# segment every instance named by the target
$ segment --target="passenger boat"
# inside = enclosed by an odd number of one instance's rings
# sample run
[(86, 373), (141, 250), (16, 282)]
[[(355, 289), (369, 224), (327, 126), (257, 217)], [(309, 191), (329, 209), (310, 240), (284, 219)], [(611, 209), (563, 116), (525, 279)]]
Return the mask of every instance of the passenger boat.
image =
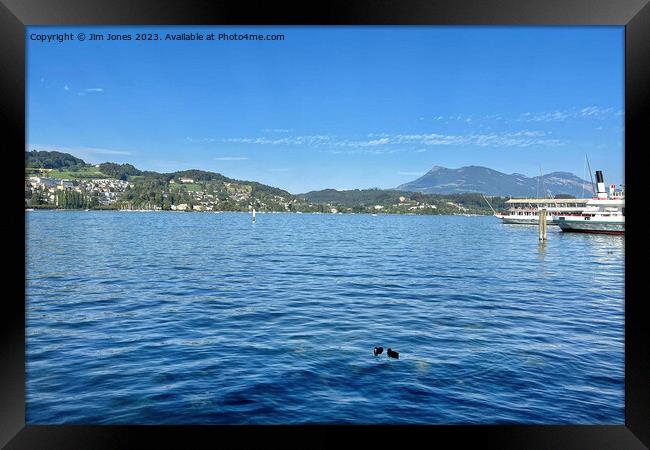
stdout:
[(597, 182), (597, 196), (587, 202), (586, 208), (580, 214), (566, 214), (555, 217), (554, 221), (562, 231), (603, 234), (624, 234), (625, 228), (625, 200), (624, 185), (621, 190), (617, 191), (615, 185), (611, 184), (609, 196), (605, 190), (602, 172), (597, 170), (596, 174)]
[(587, 206), (589, 199), (570, 199), (524, 198), (522, 199), (509, 199), (506, 203), (510, 206), (505, 212), (499, 213), (495, 213), (494, 216), (502, 220), (503, 224), (520, 224), (537, 225), (539, 222), (539, 212), (542, 208), (547, 210), (547, 224), (552, 225), (558, 223), (554, 220), (562, 215), (580, 214)]

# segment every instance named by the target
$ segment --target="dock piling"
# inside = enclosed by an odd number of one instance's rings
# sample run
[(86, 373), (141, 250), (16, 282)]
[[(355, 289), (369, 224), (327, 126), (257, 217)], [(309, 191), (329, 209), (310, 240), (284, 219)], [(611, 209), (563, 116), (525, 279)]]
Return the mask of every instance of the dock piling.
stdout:
[(539, 240), (543, 242), (543, 241), (547, 240), (547, 210), (544, 208), (539, 210)]

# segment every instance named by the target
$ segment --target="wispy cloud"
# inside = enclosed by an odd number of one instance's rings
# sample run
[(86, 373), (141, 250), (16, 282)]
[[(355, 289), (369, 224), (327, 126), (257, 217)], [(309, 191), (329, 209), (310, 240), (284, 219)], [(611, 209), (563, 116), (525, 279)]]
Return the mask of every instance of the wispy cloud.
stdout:
[[(534, 130), (521, 130), (510, 132), (451, 134), (430, 133), (418, 134), (393, 134), (383, 133), (367, 135), (367, 139), (357, 139), (341, 138), (334, 135), (321, 135), (289, 136), (280, 138), (258, 137), (242, 137), (222, 138), (221, 142), (228, 143), (269, 146), (295, 146), (312, 147), (335, 154), (352, 154), (356, 153), (377, 154), (387, 154), (405, 151), (425, 152), (427, 147), (444, 146), (514, 147), (549, 146), (560, 146), (565, 144), (561, 140), (548, 137), (552, 133)], [(414, 145), (419, 148), (413, 150)]]
[(273, 128), (265, 128), (267, 129), (263, 129), (262, 132), (279, 133), (289, 133), (293, 131), (292, 129)]
[(520, 120), (531, 122), (542, 122), (559, 121), (563, 121), (570, 117), (568, 113), (560, 111), (552, 111), (554, 112), (535, 113), (527, 112), (521, 115)]
[(63, 88), (66, 91), (70, 91), (70, 88), (68, 84), (65, 84)]
[(589, 106), (580, 110), (579, 113), (582, 117), (598, 117), (614, 113), (614, 108), (602, 108), (595, 106)]
[(192, 143), (209, 143), (214, 142), (217, 140), (213, 138), (193, 138), (188, 136), (187, 138), (186, 136), (186, 141)]
[(215, 157), (214, 160), (221, 161), (238, 161), (247, 160), (250, 158), (243, 156), (223, 156), (219, 157)]
[(310, 135), (306, 136), (298, 136), (279, 138), (257, 137), (247, 137), (225, 138), (220, 141), (230, 143), (264, 145), (306, 145), (310, 146), (324, 144), (332, 141), (331, 136), (319, 135)]
[(386, 147), (361, 147), (355, 148), (345, 148), (323, 149), (322, 151), (332, 154), (359, 154), (382, 155), (390, 154), (407, 151), (407, 149), (390, 148)]
[(51, 144), (26, 144), (26, 150), (57, 151), (71, 154), (75, 156), (83, 158), (86, 157), (91, 157), (97, 155), (130, 155), (134, 154), (130, 151), (115, 149), (82, 146), (74, 147), (53, 145)]
[(132, 152), (123, 150), (104, 149), (100, 148), (84, 148), (83, 150), (87, 153), (93, 154), (106, 155), (132, 155)]
[(95, 87), (97, 88), (87, 88), (77, 92), (77, 95), (82, 96), (83, 96), (90, 93), (99, 93), (104, 92), (104, 89), (99, 87)]
[(542, 146), (560, 146), (565, 144), (560, 140), (547, 138), (545, 132), (537, 131), (524, 131), (483, 134), (474, 133), (453, 135), (449, 134), (430, 133), (426, 134), (407, 134), (383, 135), (392, 144), (414, 144), (426, 146), (468, 146), (491, 147), (519, 147)]
[(400, 171), (399, 170), (398, 175), (405, 176), (421, 176), (425, 174), (422, 172), (414, 172), (404, 171)]
[(527, 112), (521, 115), (518, 120), (529, 122), (561, 122), (569, 119), (584, 118), (591, 118), (600, 119), (620, 115), (622, 112), (611, 107), (587, 106), (582, 108), (575, 108), (563, 110), (558, 110), (547, 112)]
[(381, 145), (385, 145), (389, 143), (390, 142), (389, 138), (385, 137), (383, 138), (369, 141), (367, 144), (367, 145), (372, 146)]
[[(447, 123), (454, 122), (459, 122), (467, 124), (471, 124), (475, 122), (485, 121), (489, 121), (502, 120), (502, 116), (499, 114), (485, 114), (481, 115), (473, 114), (454, 114), (450, 115), (436, 115), (430, 118), (430, 120)], [(419, 120), (424, 120), (421, 116)]]
[[(470, 126), (476, 125), (483, 127), (497, 123), (507, 123), (511, 120), (518, 122), (562, 122), (571, 119), (603, 119), (609, 117), (622, 115), (622, 112), (612, 107), (604, 107), (593, 105), (589, 106), (555, 110), (549, 111), (527, 112), (514, 117), (504, 117), (501, 113), (485, 114), (465, 114), (435, 115), (427, 119), (442, 124), (455, 124)], [(420, 121), (425, 120), (421, 116)]]

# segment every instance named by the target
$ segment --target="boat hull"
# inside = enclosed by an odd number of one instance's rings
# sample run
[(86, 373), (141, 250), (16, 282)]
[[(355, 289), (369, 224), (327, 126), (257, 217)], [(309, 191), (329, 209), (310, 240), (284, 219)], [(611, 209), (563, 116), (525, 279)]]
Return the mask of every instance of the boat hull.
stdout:
[(606, 222), (586, 221), (582, 222), (576, 221), (565, 221), (558, 221), (557, 223), (562, 231), (569, 232), (589, 233), (596, 234), (608, 234), (623, 235), (625, 231), (625, 222)]
[[(539, 225), (539, 218), (532, 218), (528, 219), (522, 218), (502, 217), (502, 223), (507, 224), (530, 225)], [(547, 225), (557, 225), (557, 223), (550, 218), (552, 217), (547, 217)]]

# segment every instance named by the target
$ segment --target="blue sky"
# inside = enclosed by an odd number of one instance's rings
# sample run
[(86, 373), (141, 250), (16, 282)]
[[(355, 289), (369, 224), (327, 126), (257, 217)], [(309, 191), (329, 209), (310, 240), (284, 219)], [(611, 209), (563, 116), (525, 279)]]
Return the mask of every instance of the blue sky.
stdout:
[[(434, 165), (456, 168), (468, 165), (481, 165), (508, 173), (517, 172), (531, 176), (554, 171), (567, 171), (583, 177), (586, 153), (594, 170), (603, 169), (606, 183), (624, 183), (624, 28), (618, 27), (117, 27), (30, 27), (28, 31), (27, 91), (28, 149), (67, 151), (89, 162), (128, 162), (144, 170), (169, 171), (197, 168), (219, 172), (229, 177), (258, 181), (296, 193), (325, 188), (390, 188), (421, 176)], [(285, 34), (284, 41), (99, 41), (40, 42), (29, 39), (32, 33), (46, 34), (63, 32), (115, 34), (151, 32), (159, 34), (189, 32)]]

